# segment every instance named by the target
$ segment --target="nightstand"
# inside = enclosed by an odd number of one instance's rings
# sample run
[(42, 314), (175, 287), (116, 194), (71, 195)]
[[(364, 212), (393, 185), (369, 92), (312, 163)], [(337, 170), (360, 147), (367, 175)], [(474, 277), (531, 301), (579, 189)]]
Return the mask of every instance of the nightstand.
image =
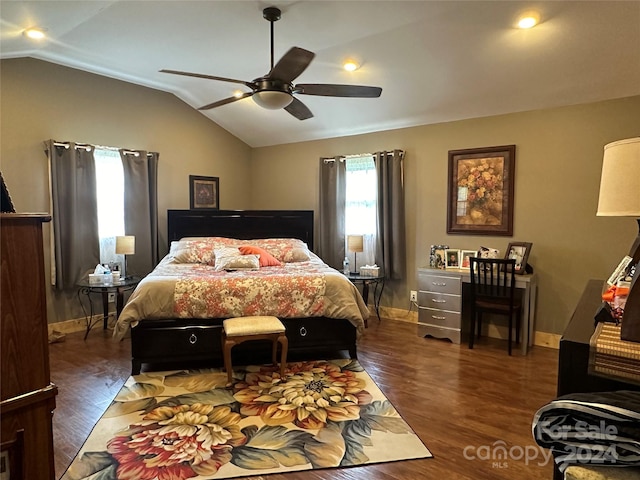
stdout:
[[(362, 284), (362, 296), (364, 301), (368, 306), (369, 288), (370, 285), (374, 285), (373, 294), (374, 307), (379, 321), (380, 321), (379, 306), (380, 301), (384, 287), (384, 275), (373, 276), (363, 275), (356, 273), (348, 273), (347, 278), (355, 285)], [(367, 321), (365, 321), (365, 326), (368, 326)]]
[[(124, 306), (124, 292), (133, 290), (141, 280), (139, 277), (128, 277), (117, 282), (98, 284), (90, 284), (88, 280), (84, 280), (77, 283), (78, 289), (78, 298), (86, 317), (86, 327), (85, 340), (91, 329), (97, 322), (93, 320), (94, 310), (91, 293), (101, 293), (103, 309), (103, 328), (106, 329), (109, 315), (109, 294), (115, 294), (116, 300), (116, 321), (119, 316)], [(81, 295), (85, 295), (89, 303), (89, 315), (87, 315)]]

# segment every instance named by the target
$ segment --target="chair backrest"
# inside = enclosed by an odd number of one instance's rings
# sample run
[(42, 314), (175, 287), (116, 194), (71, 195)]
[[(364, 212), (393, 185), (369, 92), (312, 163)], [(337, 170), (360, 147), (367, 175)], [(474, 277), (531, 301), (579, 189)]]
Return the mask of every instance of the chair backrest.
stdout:
[(472, 294), (475, 298), (492, 299), (512, 302), (515, 294), (515, 259), (489, 259), (485, 258), (471, 257), (470, 262)]

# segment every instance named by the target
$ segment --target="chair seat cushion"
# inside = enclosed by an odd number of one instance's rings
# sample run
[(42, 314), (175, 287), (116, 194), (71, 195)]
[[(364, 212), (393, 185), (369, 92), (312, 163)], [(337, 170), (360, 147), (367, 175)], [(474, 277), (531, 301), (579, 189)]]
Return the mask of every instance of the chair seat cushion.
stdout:
[(223, 321), (223, 328), (227, 336), (241, 336), (265, 334), (277, 333), (281, 333), (285, 332), (285, 328), (281, 321), (276, 317), (272, 316), (249, 316), (227, 319)]

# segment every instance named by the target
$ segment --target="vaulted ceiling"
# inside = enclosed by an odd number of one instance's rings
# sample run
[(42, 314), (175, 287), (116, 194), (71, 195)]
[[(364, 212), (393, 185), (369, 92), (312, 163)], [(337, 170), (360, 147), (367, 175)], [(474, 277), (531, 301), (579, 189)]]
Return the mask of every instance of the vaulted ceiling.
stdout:
[[(270, 68), (270, 24), (262, 16), (264, 7), (275, 6), (282, 10), (282, 18), (274, 24), (274, 62), (294, 45), (316, 53), (314, 60), (293, 83), (328, 83), (369, 85), (383, 88), (380, 98), (343, 98), (297, 95), (315, 116), (302, 122), (283, 110), (265, 110), (248, 97), (201, 113), (253, 147), (295, 142), (610, 99), (640, 94), (640, 1), (385, 1), (4, 1), (0, 2), (0, 58), (32, 57), (170, 92), (195, 108), (233, 95), (239, 84), (160, 73), (164, 68), (250, 81), (266, 74)], [(520, 13), (536, 10), (541, 23), (528, 31), (514, 28)], [(36, 42), (23, 35), (23, 30), (34, 25), (45, 29), (46, 38)], [(354, 58), (361, 67), (350, 73), (341, 68), (344, 59)]]

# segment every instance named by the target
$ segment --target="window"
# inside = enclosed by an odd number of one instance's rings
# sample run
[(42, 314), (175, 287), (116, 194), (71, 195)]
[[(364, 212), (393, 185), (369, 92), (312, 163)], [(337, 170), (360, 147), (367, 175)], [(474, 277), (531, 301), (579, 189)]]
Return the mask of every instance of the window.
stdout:
[(124, 173), (120, 154), (118, 150), (96, 147), (94, 151), (94, 157), (96, 172), (98, 219), (100, 246), (100, 263), (118, 263), (122, 265), (124, 261), (123, 255), (115, 255), (115, 237), (125, 235), (124, 220)]
[[(374, 160), (371, 155), (355, 157), (349, 157), (345, 159), (346, 169), (346, 195), (345, 218), (345, 235), (363, 235), (364, 251), (356, 257), (358, 265), (354, 265), (350, 268), (355, 271), (361, 266), (366, 264), (370, 265), (374, 263), (377, 213), (377, 178)], [(350, 255), (349, 260), (353, 260)]]

